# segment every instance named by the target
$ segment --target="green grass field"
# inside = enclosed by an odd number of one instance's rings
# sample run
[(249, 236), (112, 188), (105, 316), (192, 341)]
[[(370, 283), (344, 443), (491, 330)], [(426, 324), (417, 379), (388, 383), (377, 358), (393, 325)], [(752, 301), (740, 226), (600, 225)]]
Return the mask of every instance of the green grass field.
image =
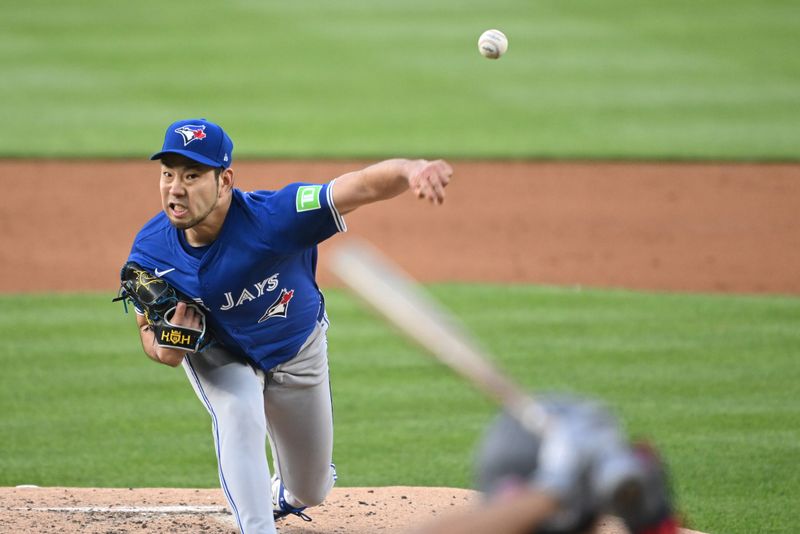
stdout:
[[(677, 496), (692, 525), (709, 533), (790, 533), (795, 525), (800, 435), (800, 369), (795, 362), (800, 341), (800, 300), (791, 298), (648, 294), (619, 291), (593, 291), (517, 286), (439, 284), (431, 287), (435, 295), (463, 321), (515, 379), (536, 391), (571, 391), (603, 397), (617, 412), (632, 435), (648, 437), (658, 443), (671, 463)], [(214, 487), (218, 484), (208, 417), (180, 370), (154, 364), (141, 353), (133, 320), (104, 294), (0, 296), (0, 429), (0, 484), (133, 487), (157, 486)], [(403, 484), (470, 487), (472, 452), (494, 409), (485, 399), (367, 313), (349, 297), (338, 291), (327, 291), (331, 319), (330, 344), (336, 425), (336, 459), (342, 486)]]
[[(4, 4), (0, 46), (0, 156), (145, 156), (157, 150), (164, 128), (175, 119), (202, 116), (223, 123), (233, 136), (239, 157), (338, 157), (396, 155), (471, 157), (798, 159), (800, 150), (800, 46), (797, 34), (800, 4), (789, 0), (722, 0), (665, 2), (528, 0), (466, 1), (378, 0), (278, 2), (193, 0), (124, 2), (31, 0)], [(490, 26), (504, 30), (510, 38), (509, 53), (498, 61), (485, 60), (477, 53), (477, 36)]]

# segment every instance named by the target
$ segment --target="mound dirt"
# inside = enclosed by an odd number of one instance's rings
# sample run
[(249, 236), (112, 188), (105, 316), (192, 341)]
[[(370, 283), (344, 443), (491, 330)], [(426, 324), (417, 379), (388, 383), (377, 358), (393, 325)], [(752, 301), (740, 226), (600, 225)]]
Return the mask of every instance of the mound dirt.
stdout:
[[(227, 510), (221, 490), (159, 488), (147, 489), (53, 488), (0, 488), (0, 532), (48, 532), (94, 534), (150, 532), (178, 534), (215, 533), (234, 534), (238, 532), (234, 519)], [(470, 490), (448, 488), (382, 487), (378, 488), (335, 488), (325, 503), (308, 511), (313, 520), (308, 523), (292, 516), (279, 520), (278, 529), (281, 534), (405, 534), (428, 521), (478, 505), (476, 494)], [(625, 529), (613, 518), (603, 518), (596, 534), (625, 534)], [(702, 534), (684, 528), (681, 534)]]

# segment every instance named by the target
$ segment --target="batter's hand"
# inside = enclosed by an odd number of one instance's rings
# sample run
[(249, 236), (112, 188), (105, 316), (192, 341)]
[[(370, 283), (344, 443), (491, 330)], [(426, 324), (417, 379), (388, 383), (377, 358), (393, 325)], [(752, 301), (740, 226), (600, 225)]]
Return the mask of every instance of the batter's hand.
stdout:
[(599, 404), (564, 398), (551, 400), (547, 406), (551, 417), (547, 428), (541, 437), (541, 442), (538, 452), (538, 466), (532, 480), (534, 486), (560, 501), (560, 510), (547, 521), (547, 526), (558, 532), (579, 532), (594, 521), (601, 509), (601, 502), (590, 482), (599, 462), (622, 448), (622, 437), (615, 419)]
[(453, 169), (446, 161), (442, 160), (429, 161), (421, 159), (418, 167), (408, 178), (410, 188), (418, 198), (424, 198), (433, 203), (438, 205), (443, 203), (445, 198), (445, 188), (449, 183), (453, 173)]

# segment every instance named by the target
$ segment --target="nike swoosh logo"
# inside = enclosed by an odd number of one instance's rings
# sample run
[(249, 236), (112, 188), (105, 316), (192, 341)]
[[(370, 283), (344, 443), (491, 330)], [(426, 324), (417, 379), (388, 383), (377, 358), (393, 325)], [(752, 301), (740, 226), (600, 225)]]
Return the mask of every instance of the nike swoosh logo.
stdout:
[(160, 277), (164, 276), (164, 275), (169, 273), (175, 270), (175, 268), (171, 268), (163, 271), (159, 271), (156, 267), (155, 272), (155, 276)]

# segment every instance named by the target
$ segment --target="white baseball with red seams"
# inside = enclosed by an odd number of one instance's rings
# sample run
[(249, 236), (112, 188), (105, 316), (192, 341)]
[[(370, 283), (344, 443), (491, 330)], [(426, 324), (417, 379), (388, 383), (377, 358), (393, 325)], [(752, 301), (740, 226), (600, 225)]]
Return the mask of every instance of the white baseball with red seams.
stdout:
[(502, 31), (495, 29), (491, 29), (482, 33), (478, 41), (478, 49), (483, 56), (492, 59), (497, 59), (503, 55), (508, 49), (508, 40), (506, 36)]

